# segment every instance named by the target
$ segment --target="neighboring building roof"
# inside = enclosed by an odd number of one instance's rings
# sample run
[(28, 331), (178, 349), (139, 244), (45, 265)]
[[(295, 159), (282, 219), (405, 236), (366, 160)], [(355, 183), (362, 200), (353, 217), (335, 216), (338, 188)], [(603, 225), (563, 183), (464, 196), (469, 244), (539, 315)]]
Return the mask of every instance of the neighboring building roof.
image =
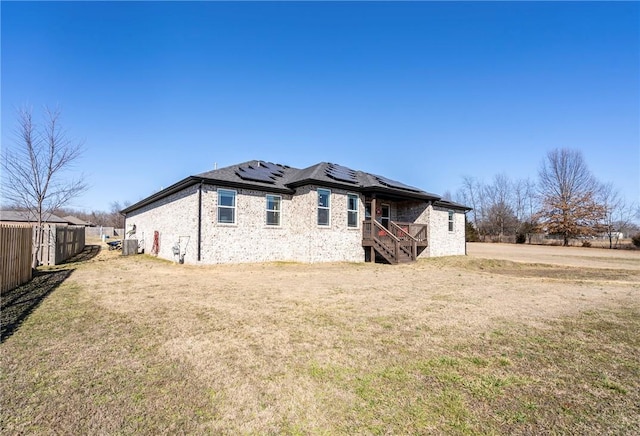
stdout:
[(74, 216), (69, 215), (62, 218), (71, 224), (75, 225), (79, 225), (88, 227), (91, 226), (95, 226), (93, 223), (86, 221), (83, 220)]
[[(21, 222), (32, 223), (37, 222), (37, 218), (32, 212), (26, 211), (2, 210), (0, 213), (0, 221), (13, 222)], [(62, 224), (68, 224), (68, 221), (53, 214), (48, 214), (43, 217), (43, 222), (47, 223)]]
[(468, 207), (451, 202), (445, 202), (439, 196), (385, 177), (361, 171), (351, 169), (337, 164), (322, 162), (304, 169), (298, 169), (283, 165), (262, 161), (250, 161), (190, 176), (163, 190), (124, 209), (122, 213), (128, 213), (197, 183), (205, 183), (231, 187), (253, 189), (271, 192), (293, 194), (295, 187), (311, 184), (344, 189), (370, 194), (374, 193), (395, 198), (413, 199), (446, 203), (448, 207), (457, 209), (470, 210)]

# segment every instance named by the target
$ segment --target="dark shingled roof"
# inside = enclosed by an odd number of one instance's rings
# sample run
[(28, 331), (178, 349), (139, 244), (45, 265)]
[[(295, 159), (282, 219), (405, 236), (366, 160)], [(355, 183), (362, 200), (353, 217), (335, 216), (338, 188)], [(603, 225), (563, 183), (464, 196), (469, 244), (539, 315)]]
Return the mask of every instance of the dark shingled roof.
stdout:
[(92, 223), (81, 219), (71, 215), (69, 215), (62, 218), (71, 224), (75, 225), (88, 226), (94, 226), (96, 225)]
[[(38, 221), (36, 216), (32, 213), (28, 211), (2, 210), (0, 213), (0, 221), (11, 222), (18, 222), (33, 223)], [(47, 223), (60, 224), (69, 224), (68, 221), (53, 214), (45, 214), (43, 217), (43, 222)]]
[[(293, 193), (293, 190), (287, 186), (291, 177), (301, 170), (285, 166), (262, 161), (249, 161), (243, 163), (230, 166), (198, 174), (194, 177), (200, 178), (209, 183), (213, 183), (218, 182), (230, 186), (242, 187), (250, 189), (262, 189), (272, 191), (287, 193)], [(244, 179), (237, 173), (241, 173), (240, 168), (259, 168), (264, 163), (275, 166), (282, 171), (282, 176), (273, 178), (273, 183), (268, 183), (254, 180)]]
[(472, 209), (468, 207), (458, 203), (448, 200), (441, 199), (433, 203), (437, 206), (445, 207), (446, 208), (459, 209), (470, 210)]
[(254, 160), (201, 173), (194, 176), (190, 176), (167, 188), (123, 210), (122, 213), (128, 213), (187, 187), (199, 183), (215, 184), (223, 186), (258, 190), (270, 192), (294, 194), (296, 187), (313, 184), (323, 186), (350, 190), (367, 194), (376, 194), (393, 198), (435, 201), (452, 208), (469, 210), (468, 207), (451, 202), (442, 201), (439, 195), (427, 192), (384, 177), (326, 162), (322, 162), (303, 169), (299, 169), (283, 165), (262, 161)]
[(323, 162), (299, 171), (293, 178), (289, 179), (289, 185), (293, 187), (309, 184), (317, 184), (355, 190), (362, 192), (369, 193), (377, 192), (393, 196), (412, 198), (427, 200), (435, 200), (440, 199), (440, 196), (404, 184), (384, 177), (357, 170), (346, 169), (354, 173), (355, 183), (351, 183), (336, 179), (329, 174), (329, 168), (334, 164)]

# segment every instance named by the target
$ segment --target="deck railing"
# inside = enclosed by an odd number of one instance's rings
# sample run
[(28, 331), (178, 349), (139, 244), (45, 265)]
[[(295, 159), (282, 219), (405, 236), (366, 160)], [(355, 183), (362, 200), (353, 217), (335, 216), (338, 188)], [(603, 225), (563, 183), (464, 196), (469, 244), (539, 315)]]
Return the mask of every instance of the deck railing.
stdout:
[[(403, 260), (413, 261), (417, 259), (418, 253), (418, 246), (422, 247), (426, 246), (426, 225), (389, 222), (388, 229), (375, 220), (365, 220), (363, 223), (363, 245), (376, 247), (385, 252), (381, 254), (393, 263), (397, 263)], [(412, 231), (421, 238), (419, 239), (412, 235)]]

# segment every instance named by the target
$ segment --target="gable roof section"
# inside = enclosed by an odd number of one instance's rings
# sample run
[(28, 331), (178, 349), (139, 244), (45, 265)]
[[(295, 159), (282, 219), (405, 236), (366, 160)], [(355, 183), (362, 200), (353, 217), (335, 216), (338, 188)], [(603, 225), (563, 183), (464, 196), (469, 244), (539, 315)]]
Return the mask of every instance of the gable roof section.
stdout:
[[(294, 194), (296, 187), (312, 184), (323, 186), (349, 190), (366, 194), (377, 194), (394, 198), (430, 201), (442, 201), (440, 196), (384, 177), (348, 168), (337, 164), (322, 162), (303, 169), (299, 169), (283, 165), (262, 161), (254, 160), (190, 176), (163, 190), (156, 193), (121, 211), (125, 214), (186, 188), (195, 184), (202, 183), (234, 188), (240, 188), (287, 194)], [(448, 201), (449, 207), (459, 209), (470, 210), (466, 207)]]

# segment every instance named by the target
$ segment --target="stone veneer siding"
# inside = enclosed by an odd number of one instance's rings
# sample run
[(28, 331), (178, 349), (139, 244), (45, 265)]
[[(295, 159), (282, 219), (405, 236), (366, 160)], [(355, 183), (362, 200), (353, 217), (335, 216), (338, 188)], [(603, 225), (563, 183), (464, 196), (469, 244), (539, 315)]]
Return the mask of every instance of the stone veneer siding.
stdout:
[[(362, 224), (365, 214), (365, 198), (359, 194), (358, 228), (347, 228), (347, 195), (350, 191), (331, 188), (330, 226), (317, 226), (317, 186), (305, 186), (298, 188), (295, 195), (267, 193), (263, 191), (222, 187), (236, 192), (235, 224), (217, 223), (217, 186), (202, 185), (201, 260), (197, 260), (198, 226), (198, 185), (194, 185), (128, 214), (126, 223), (127, 229), (136, 224), (136, 236), (147, 254), (153, 248), (154, 230), (159, 232), (159, 257), (176, 261), (172, 246), (179, 244), (185, 253), (185, 263), (196, 264), (244, 263), (277, 261), (320, 262), (343, 261), (364, 262), (364, 250), (362, 246)], [(434, 207), (431, 203), (406, 201), (397, 203), (389, 201), (391, 220), (402, 222), (414, 222), (428, 225), (429, 245), (421, 254), (420, 258), (465, 254), (465, 227), (464, 212), (454, 210), (454, 232), (448, 232), (448, 208)], [(266, 226), (266, 194), (281, 196), (281, 226)]]
[[(331, 189), (330, 212), (330, 226), (317, 226), (317, 186), (304, 186), (298, 189), (295, 195), (269, 193), (262, 191), (221, 187), (236, 192), (235, 224), (217, 223), (218, 186), (202, 185), (201, 261), (197, 260), (198, 185), (195, 185), (130, 213), (127, 219), (127, 229), (135, 223), (138, 238), (145, 237), (142, 244), (147, 254), (152, 250), (154, 230), (159, 232), (160, 246), (159, 257), (176, 261), (172, 247), (180, 241), (186, 248), (185, 263), (197, 263), (210, 264), (278, 261), (319, 262), (341, 261), (364, 262), (364, 251), (362, 244), (362, 221), (364, 217), (364, 197), (359, 194), (358, 227), (350, 229), (347, 225), (347, 194), (347, 190)], [(281, 226), (266, 226), (266, 194), (281, 196)]]
[(466, 254), (465, 241), (465, 216), (464, 212), (458, 210), (454, 210), (454, 228), (453, 232), (449, 232), (448, 227), (448, 219), (449, 209), (434, 206), (430, 203), (422, 202), (403, 202), (398, 204), (396, 220), (400, 222), (410, 222), (428, 225), (428, 247), (420, 254), (419, 258)]
[(139, 239), (139, 246), (144, 248), (145, 253), (150, 253), (153, 246), (154, 231), (159, 231), (159, 249), (158, 256), (165, 259), (178, 260), (174, 257), (172, 247), (179, 242), (186, 246), (185, 262), (195, 262), (197, 255), (197, 249), (196, 245), (197, 237), (198, 186), (194, 185), (127, 214), (125, 227), (127, 231), (134, 225), (136, 226), (136, 234), (130, 237)]
[(465, 215), (462, 211), (454, 210), (454, 228), (451, 233), (448, 228), (448, 221), (449, 209), (430, 205), (428, 209), (429, 211), (429, 245), (421, 257), (427, 256), (431, 257), (455, 255), (462, 255), (466, 254), (465, 232)]

